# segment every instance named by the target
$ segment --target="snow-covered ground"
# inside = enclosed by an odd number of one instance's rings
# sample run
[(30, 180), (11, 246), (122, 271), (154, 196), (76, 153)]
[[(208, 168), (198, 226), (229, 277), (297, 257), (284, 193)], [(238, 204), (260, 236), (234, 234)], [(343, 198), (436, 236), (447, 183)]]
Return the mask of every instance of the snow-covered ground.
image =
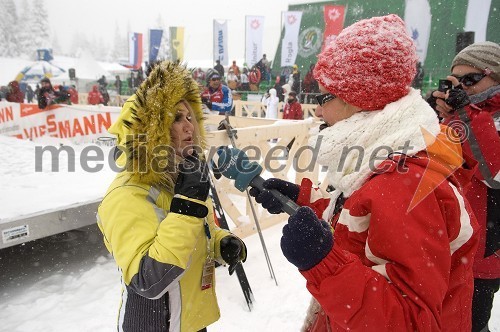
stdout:
[[(57, 332), (76, 331), (114, 331), (120, 297), (120, 276), (112, 259), (103, 246), (101, 236), (95, 225), (20, 245), (0, 250), (0, 331), (12, 332), (17, 331)], [(222, 318), (210, 327), (208, 331), (300, 331), (310, 296), (305, 287), (305, 281), (293, 266), (282, 256), (279, 244), (283, 223), (268, 229), (263, 232), (272, 265), (278, 284), (271, 278), (258, 234), (245, 238), (249, 255), (244, 267), (255, 298), (252, 311), (248, 310), (236, 276), (229, 276), (226, 267), (217, 267), (217, 290)], [(98, 173), (88, 173), (82, 170), (77, 158), (75, 172), (68, 172), (63, 159), (59, 173), (47, 171), (35, 173), (34, 146), (57, 143), (49, 140), (38, 142), (22, 141), (0, 136), (0, 203), (0, 219), (35, 211), (53, 208), (58, 205), (101, 197), (114, 175), (108, 167)], [(500, 332), (500, 296), (497, 295), (490, 325), (492, 331)], [(72, 146), (76, 152), (81, 151), (85, 146)], [(43, 166), (48, 166), (49, 161), (45, 160)]]

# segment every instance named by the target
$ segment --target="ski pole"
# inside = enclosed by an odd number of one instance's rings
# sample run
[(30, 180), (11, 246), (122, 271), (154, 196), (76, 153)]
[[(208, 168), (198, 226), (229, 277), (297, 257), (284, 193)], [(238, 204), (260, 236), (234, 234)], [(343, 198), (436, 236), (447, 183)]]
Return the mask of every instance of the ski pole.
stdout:
[[(268, 252), (260, 226), (257, 215), (250, 196), (248, 188), (247, 187), (246, 193), (255, 222), (259, 236), (260, 240), (265, 256), (269, 271), (270, 271), (271, 278), (275, 280), (276, 287), (278, 285), (277, 280), (275, 276), (271, 261)], [(235, 136), (237, 138), (235, 131), (232, 127), (229, 122), (229, 117), (226, 113), (225, 119), (222, 122), (225, 128), (232, 145), (236, 148)]]

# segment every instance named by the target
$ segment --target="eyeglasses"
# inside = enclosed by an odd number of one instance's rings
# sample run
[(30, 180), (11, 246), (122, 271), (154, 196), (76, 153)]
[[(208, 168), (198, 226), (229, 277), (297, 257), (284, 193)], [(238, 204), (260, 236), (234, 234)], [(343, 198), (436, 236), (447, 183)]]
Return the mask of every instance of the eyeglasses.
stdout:
[(214, 81), (220, 81), (220, 78), (212, 78), (209, 80)]
[(485, 77), (489, 75), (485, 73), (469, 73), (462, 76), (452, 75), (453, 76), (458, 79), (459, 82), (468, 87), (475, 85)]
[(330, 93), (325, 93), (316, 96), (316, 99), (319, 105), (322, 107), (328, 102), (335, 99), (336, 97), (336, 96)]

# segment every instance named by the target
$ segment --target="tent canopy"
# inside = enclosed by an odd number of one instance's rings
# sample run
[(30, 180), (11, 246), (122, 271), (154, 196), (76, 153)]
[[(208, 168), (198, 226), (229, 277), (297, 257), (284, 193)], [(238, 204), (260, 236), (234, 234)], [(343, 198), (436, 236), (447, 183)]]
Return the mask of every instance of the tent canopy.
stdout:
[(27, 66), (15, 77), (18, 82), (24, 82), (28, 83), (35, 82), (39, 82), (42, 78), (46, 77), (50, 78), (64, 74), (67, 71), (47, 61), (40, 60), (42, 61), (37, 61)]

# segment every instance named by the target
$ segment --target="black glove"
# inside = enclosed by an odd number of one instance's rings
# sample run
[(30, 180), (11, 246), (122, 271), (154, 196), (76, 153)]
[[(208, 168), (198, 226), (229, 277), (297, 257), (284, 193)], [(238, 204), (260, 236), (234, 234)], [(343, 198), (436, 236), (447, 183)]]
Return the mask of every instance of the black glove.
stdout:
[(445, 99), (446, 104), (450, 105), (454, 110), (457, 110), (462, 108), (470, 104), (470, 100), (468, 95), (467, 94), (462, 88), (460, 85), (457, 87), (455, 87), (451, 90), (449, 90), (448, 96), (449, 97)]
[(247, 255), (247, 250), (246, 246), (243, 241), (238, 238), (234, 236), (229, 235), (224, 237), (220, 242), (221, 255), (224, 260), (229, 266), (229, 274), (232, 275), (237, 265), (240, 261), (245, 263)]
[[(198, 157), (194, 152), (193, 154), (185, 158), (183, 162), (179, 164), (179, 172), (174, 189), (174, 194), (186, 196), (186, 197), (199, 200), (203, 202), (207, 200), (210, 188), (210, 185), (207, 165), (202, 161)], [(170, 212), (202, 218), (206, 217), (208, 213), (208, 209), (205, 205), (177, 197), (173, 197), (170, 207)]]
[(309, 270), (319, 263), (331, 250), (334, 240), (331, 227), (328, 223), (323, 220), (319, 220), (313, 210), (308, 207), (300, 207), (296, 214), (288, 218), (288, 224), (283, 227), (283, 234), (281, 240), (281, 248), (283, 253), (287, 260), (296, 266), (300, 270)]
[(191, 155), (186, 157), (183, 162), (179, 164), (179, 172), (174, 189), (174, 194), (178, 194), (203, 201), (207, 199), (210, 187), (208, 169), (205, 162), (199, 159), (195, 152)]
[(284, 212), (282, 209), (282, 205), (272, 194), (269, 190), (274, 189), (278, 190), (281, 193), (289, 198), (293, 201), (296, 202), (298, 198), (300, 190), (299, 186), (293, 183), (289, 182), (276, 178), (271, 178), (263, 181), (263, 187), (267, 190), (261, 191), (259, 189), (252, 187), (249, 191), (251, 196), (255, 197), (256, 202), (260, 204), (272, 214), (278, 214)]
[(427, 102), (436, 112), (437, 100), (438, 98), (434, 96), (433, 97), (433, 92), (438, 90), (433, 90), (427, 100)]

